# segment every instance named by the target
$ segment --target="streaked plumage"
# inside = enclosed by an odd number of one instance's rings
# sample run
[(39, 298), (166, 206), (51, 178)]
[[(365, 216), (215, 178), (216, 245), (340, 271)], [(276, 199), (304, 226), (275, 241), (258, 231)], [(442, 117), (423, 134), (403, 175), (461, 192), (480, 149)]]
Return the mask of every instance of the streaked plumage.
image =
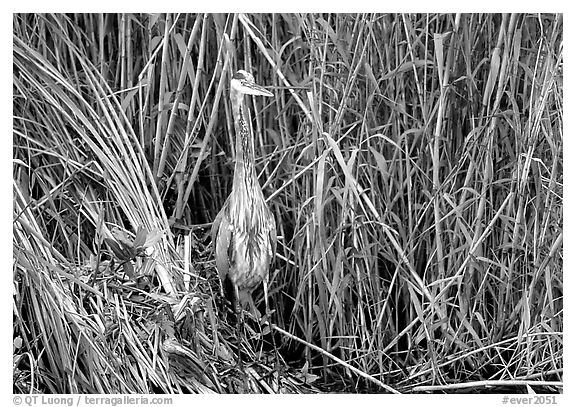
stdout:
[(258, 181), (254, 164), (254, 141), (243, 111), (244, 107), (243, 94), (273, 96), (270, 92), (255, 84), (252, 75), (240, 69), (232, 78), (230, 94), (235, 121), (236, 143), (236, 158), (232, 191), (214, 221), (212, 228), (212, 240), (214, 244), (216, 264), (225, 295), (231, 302), (236, 313), (240, 314), (241, 306), (247, 303), (253, 303), (251, 293), (260, 283), (264, 283), (265, 299), (267, 305), (267, 294), (268, 273), (276, 252), (276, 227), (274, 218), (265, 201), (263, 193)]
[(264, 200), (260, 186), (244, 186), (240, 194), (234, 189), (214, 221), (212, 235), (215, 242), (216, 264), (220, 278), (222, 282), (225, 296), (235, 305), (236, 298), (241, 303), (249, 302), (252, 291), (257, 288), (260, 283), (267, 281), (269, 268), (273, 260), (276, 248), (276, 230), (274, 218)]

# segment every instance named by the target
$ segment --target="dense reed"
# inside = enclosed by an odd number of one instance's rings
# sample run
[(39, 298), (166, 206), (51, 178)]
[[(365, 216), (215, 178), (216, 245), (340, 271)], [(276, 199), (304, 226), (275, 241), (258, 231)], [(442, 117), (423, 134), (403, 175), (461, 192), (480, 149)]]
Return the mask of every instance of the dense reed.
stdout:
[[(222, 307), (207, 230), (230, 191), (233, 167), (233, 125), (227, 90), (231, 72), (242, 68), (252, 72), (258, 83), (270, 86), (276, 97), (249, 99), (259, 176), (278, 226), (278, 254), (271, 282), (276, 337), (290, 370), (274, 386), (254, 388), (250, 391), (305, 391), (304, 381), (339, 391), (450, 391), (454, 383), (479, 382), (471, 388), (483, 390), (491, 382), (558, 392), (562, 378), (563, 100), (562, 15), (503, 14), (269, 15), (103, 14), (48, 15), (18, 14), (14, 16), (13, 134), (14, 150), (14, 392), (217, 392), (240, 391), (224, 372), (234, 361), (235, 340)], [(242, 349), (263, 373), (270, 365), (257, 323), (248, 324), (253, 333)]]

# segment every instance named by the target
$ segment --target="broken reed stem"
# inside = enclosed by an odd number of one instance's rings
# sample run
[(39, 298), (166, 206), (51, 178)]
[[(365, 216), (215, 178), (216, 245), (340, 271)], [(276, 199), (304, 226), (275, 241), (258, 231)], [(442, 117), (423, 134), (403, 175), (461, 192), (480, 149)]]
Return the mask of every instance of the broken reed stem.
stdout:
[(273, 329), (281, 333), (287, 337), (307, 346), (308, 347), (319, 352), (324, 356), (335, 361), (337, 363), (343, 366), (347, 369), (353, 372), (359, 376), (375, 384), (389, 392), (396, 394), (400, 394), (401, 393), (370, 375), (358, 369), (346, 362), (323, 349), (300, 338), (278, 327), (274, 324), (267, 322), (264, 323), (268, 325)]

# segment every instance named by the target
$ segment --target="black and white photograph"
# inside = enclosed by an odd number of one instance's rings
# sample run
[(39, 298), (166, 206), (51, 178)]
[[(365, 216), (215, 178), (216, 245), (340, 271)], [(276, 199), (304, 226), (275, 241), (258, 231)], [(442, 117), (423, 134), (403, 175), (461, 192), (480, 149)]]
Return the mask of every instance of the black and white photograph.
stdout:
[(564, 14), (557, 12), (478, 13), (430, 12), (313, 13), (232, 12), (196, 13), (167, 6), (162, 13), (12, 13), (12, 405), (121, 405), (195, 403), (197, 394), (371, 394), (401, 402), (405, 394), (431, 406), (447, 395), (490, 396), (492, 405), (523, 404), (561, 405), (564, 398), (563, 108)]

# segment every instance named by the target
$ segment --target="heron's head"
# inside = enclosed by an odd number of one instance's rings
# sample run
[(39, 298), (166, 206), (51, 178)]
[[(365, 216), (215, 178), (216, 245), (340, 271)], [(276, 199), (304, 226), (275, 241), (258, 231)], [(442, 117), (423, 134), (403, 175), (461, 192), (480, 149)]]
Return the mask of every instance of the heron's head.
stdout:
[(270, 97), (274, 95), (273, 94), (261, 86), (255, 83), (253, 75), (248, 72), (244, 70), (238, 70), (233, 76), (231, 82), (231, 86), (232, 90), (240, 94), (244, 94), (264, 96)]

